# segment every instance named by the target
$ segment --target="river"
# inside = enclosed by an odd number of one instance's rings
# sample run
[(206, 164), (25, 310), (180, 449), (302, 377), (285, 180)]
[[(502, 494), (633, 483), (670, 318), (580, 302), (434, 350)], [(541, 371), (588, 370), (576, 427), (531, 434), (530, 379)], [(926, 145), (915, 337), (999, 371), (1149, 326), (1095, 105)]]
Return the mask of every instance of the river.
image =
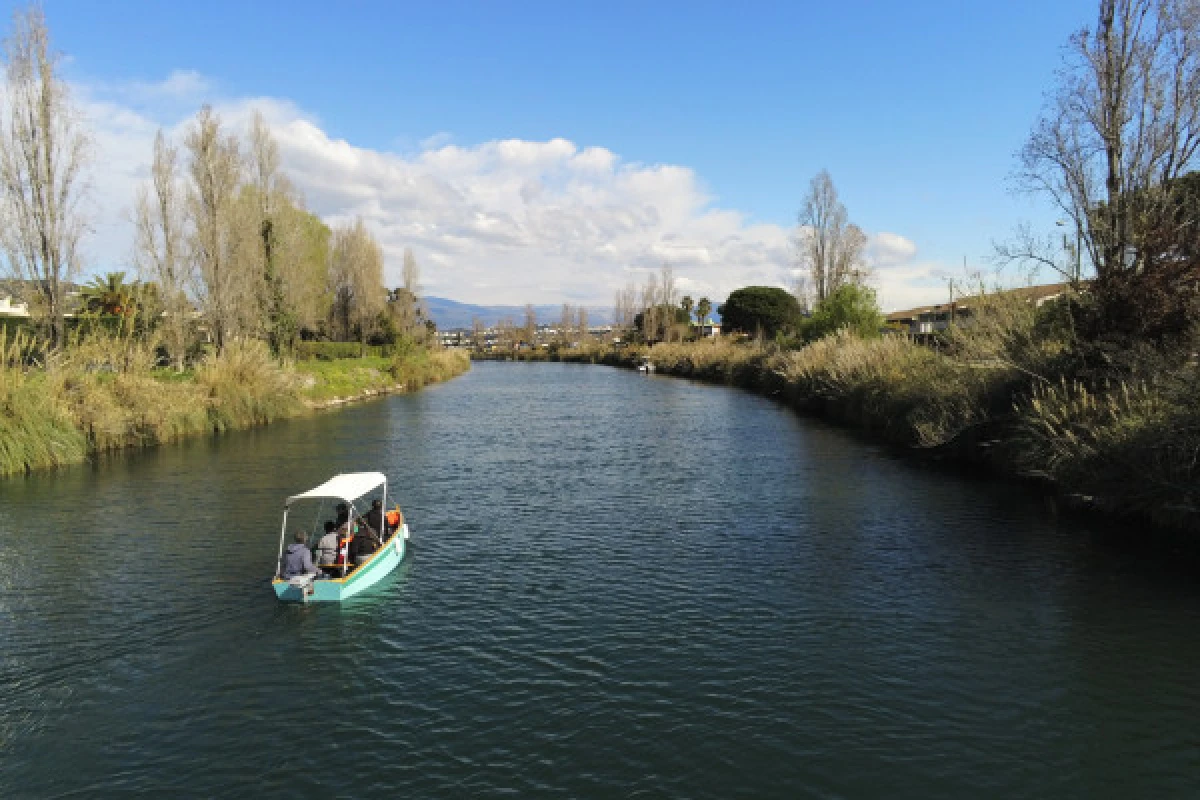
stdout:
[[(1169, 797), (1200, 792), (1200, 594), (1193, 577), (1107, 547), (1078, 522), (1055, 521), (1027, 491), (927, 469), (749, 393), (590, 365), (482, 363), (451, 383), (266, 428), (115, 457), (104, 463), (0, 482), (0, 797), (780, 797)], [(338, 472), (384, 469), (414, 531), (409, 556), (384, 584), (340, 606), (284, 606), (269, 590), (282, 499)]]

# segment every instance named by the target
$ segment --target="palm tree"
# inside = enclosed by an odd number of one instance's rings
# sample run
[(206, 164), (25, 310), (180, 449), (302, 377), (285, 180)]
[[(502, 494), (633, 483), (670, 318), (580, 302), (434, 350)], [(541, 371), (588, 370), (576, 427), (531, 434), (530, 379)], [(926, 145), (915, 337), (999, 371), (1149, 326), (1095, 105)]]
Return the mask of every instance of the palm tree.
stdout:
[(102, 277), (97, 276), (92, 283), (82, 287), (81, 291), (84, 307), (87, 312), (108, 316), (128, 316), (134, 314), (137, 309), (138, 283), (125, 284), (125, 272), (111, 272)]
[(695, 304), (691, 296), (686, 294), (681, 300), (680, 305), (687, 316), (690, 325), (690, 320)]
[(702, 297), (697, 304), (695, 313), (698, 327), (702, 328), (704, 324), (705, 319), (712, 309), (711, 303), (707, 297)]

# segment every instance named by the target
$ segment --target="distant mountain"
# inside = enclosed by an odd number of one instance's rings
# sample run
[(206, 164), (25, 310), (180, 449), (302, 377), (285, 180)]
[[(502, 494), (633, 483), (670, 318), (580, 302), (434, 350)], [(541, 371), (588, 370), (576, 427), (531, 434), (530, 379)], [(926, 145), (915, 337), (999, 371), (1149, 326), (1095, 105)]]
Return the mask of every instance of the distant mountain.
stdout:
[[(486, 326), (494, 326), (507, 318), (519, 327), (525, 322), (525, 306), (486, 306), (463, 303), (441, 297), (424, 297), (430, 316), (440, 330), (472, 327), (474, 319), (478, 319)], [(562, 309), (560, 305), (538, 305), (534, 307), (538, 324), (553, 324), (561, 319)], [(612, 307), (593, 307), (587, 306), (589, 325), (606, 325), (612, 322)]]
[[(495, 326), (505, 319), (510, 319), (516, 326), (523, 326), (525, 319), (525, 307), (500, 305), (486, 306), (463, 303), (445, 298), (435, 297), (425, 297), (430, 316), (440, 330), (462, 329), (471, 328), (475, 319), (479, 319), (486, 327)], [(555, 324), (561, 320), (562, 305), (534, 305), (538, 324)], [(601, 306), (587, 306), (589, 325), (609, 325), (613, 320), (613, 308)], [(719, 323), (721, 318), (716, 310), (717, 302), (708, 317)]]

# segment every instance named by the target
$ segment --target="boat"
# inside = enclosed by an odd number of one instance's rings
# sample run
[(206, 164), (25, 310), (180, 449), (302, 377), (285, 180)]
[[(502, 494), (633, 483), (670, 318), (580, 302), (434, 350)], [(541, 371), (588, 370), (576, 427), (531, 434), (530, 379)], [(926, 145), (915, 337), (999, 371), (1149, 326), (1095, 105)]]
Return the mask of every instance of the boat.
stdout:
[(640, 372), (649, 374), (655, 372), (655, 365), (648, 359), (643, 359), (636, 369)]
[[(337, 474), (317, 487), (290, 497), (285, 502), (276, 571), (271, 584), (279, 600), (289, 602), (338, 602), (360, 593), (377, 583), (391, 572), (403, 559), (410, 534), (407, 524), (400, 515), (400, 524), (387, 536), (378, 550), (360, 563), (321, 568), (322, 577), (312, 574), (283, 579), (280, 574), (283, 553), (288, 534), (288, 514), (297, 503), (317, 502), (314, 529), (328, 516), (325, 512), (328, 501), (347, 503), (350, 521), (361, 516), (354, 503), (365, 498), (373, 499), (378, 493), (382, 508), (387, 509), (387, 478), (379, 472)], [(314, 530), (309, 535), (308, 545), (314, 544), (324, 530)], [(350, 562), (346, 548), (342, 545), (342, 562)]]

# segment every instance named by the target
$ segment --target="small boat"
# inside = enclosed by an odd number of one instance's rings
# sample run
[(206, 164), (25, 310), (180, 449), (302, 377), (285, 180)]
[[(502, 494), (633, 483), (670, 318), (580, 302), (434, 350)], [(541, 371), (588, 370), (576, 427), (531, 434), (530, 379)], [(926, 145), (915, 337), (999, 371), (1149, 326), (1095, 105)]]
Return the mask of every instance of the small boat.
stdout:
[[(352, 563), (346, 546), (339, 543), (341, 564), (319, 568), (318, 575), (303, 575), (284, 580), (280, 574), (283, 553), (288, 534), (287, 522), (289, 513), (295, 504), (305, 501), (317, 501), (315, 528), (329, 515), (324, 513), (327, 501), (344, 502), (348, 507), (348, 519), (354, 521), (361, 515), (355, 508), (355, 502), (365, 498), (373, 499), (378, 494), (383, 509), (387, 508), (387, 478), (382, 472), (340, 474), (310, 490), (287, 498), (284, 508), (278, 559), (272, 584), (278, 599), (290, 602), (337, 602), (357, 594), (375, 584), (391, 572), (403, 559), (409, 534), (408, 526), (396, 509), (400, 524), (386, 535), (380, 548), (359, 563)], [(324, 531), (315, 529), (310, 535), (308, 544), (314, 543)]]
[(648, 359), (643, 359), (641, 363), (638, 365), (637, 370), (640, 372), (649, 374), (655, 372), (655, 365)]

